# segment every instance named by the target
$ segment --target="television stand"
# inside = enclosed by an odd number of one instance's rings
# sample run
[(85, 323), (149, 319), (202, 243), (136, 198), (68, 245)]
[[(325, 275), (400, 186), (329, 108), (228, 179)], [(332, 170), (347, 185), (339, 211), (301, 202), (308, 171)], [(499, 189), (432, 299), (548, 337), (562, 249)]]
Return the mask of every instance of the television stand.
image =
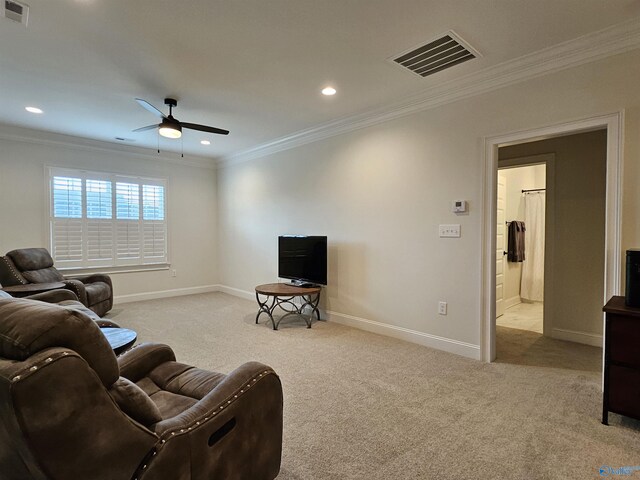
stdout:
[[(294, 286), (290, 284), (278, 283), (271, 284), (266, 284), (255, 287), (256, 297), (259, 307), (255, 322), (257, 324), (261, 314), (265, 313), (270, 319), (272, 323), (273, 330), (277, 330), (280, 323), (284, 318), (290, 315), (297, 315), (302, 317), (307, 325), (307, 329), (311, 327), (314, 312), (318, 320), (320, 320), (318, 305), (320, 299), (321, 287), (317, 286), (308, 287)], [(281, 307), (279, 308), (287, 312), (276, 321), (274, 320), (273, 313), (276, 307)], [(301, 297), (302, 301), (300, 306), (296, 305), (293, 301), (295, 297)], [(308, 315), (303, 312), (308, 306), (311, 310)], [(263, 300), (261, 297), (267, 297)]]

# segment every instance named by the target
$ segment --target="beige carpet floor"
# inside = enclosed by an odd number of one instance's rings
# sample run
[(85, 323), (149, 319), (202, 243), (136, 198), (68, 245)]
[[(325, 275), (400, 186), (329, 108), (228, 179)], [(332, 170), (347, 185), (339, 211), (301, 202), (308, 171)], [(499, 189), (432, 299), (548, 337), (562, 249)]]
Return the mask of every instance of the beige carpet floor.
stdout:
[(537, 334), (498, 327), (498, 362), (488, 364), (328, 322), (314, 322), (312, 330), (289, 316), (275, 332), (264, 322), (255, 326), (256, 304), (220, 293), (213, 293), (126, 304), (114, 308), (109, 317), (139, 333), (139, 341), (161, 341), (173, 346), (180, 361), (227, 373), (249, 359), (270, 364), (281, 376), (284, 392), (284, 433), (282, 467), (278, 480), (327, 479), (573, 479), (599, 478), (599, 467), (605, 464), (614, 467), (640, 465), (640, 423), (617, 415), (610, 415), (611, 427), (601, 425), (600, 349), (546, 339)]

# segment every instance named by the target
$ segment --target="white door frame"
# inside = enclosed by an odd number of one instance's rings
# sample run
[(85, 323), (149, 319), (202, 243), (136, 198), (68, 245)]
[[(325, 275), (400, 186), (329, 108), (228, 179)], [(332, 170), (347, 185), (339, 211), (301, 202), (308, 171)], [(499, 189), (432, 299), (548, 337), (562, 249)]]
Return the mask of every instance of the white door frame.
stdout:
[(480, 354), (482, 360), (489, 362), (495, 360), (495, 327), (496, 209), (498, 153), (499, 147), (606, 128), (607, 132), (605, 245), (605, 274), (603, 302), (620, 293), (621, 251), (621, 234), (623, 139), (624, 110), (614, 113), (541, 128), (485, 138), (483, 163), (484, 179), (483, 185), (481, 291)]

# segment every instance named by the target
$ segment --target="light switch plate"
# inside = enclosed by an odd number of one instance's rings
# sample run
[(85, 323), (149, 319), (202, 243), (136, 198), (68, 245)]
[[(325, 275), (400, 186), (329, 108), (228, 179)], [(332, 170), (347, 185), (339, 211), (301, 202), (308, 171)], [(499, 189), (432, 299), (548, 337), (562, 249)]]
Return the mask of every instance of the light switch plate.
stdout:
[(440, 224), (439, 227), (439, 237), (448, 238), (456, 238), (461, 236), (461, 228), (460, 224)]

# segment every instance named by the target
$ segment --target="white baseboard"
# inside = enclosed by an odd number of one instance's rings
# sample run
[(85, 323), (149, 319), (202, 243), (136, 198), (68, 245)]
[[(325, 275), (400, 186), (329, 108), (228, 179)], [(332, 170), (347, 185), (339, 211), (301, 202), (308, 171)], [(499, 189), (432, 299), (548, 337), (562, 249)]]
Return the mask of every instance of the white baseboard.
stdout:
[(245, 299), (256, 301), (255, 292), (251, 292), (222, 285), (217, 285), (218, 289), (217, 291)]
[(114, 304), (122, 304), (141, 301), (188, 295), (221, 291), (218, 285), (208, 285), (206, 286), (190, 287), (160, 291), (148, 292), (136, 294), (120, 295), (114, 297)]
[(505, 305), (505, 309), (509, 308), (518, 304), (522, 303), (521, 299), (519, 295), (517, 295), (505, 300), (504, 299)]
[(445, 351), (478, 360), (480, 360), (480, 349), (479, 345), (475, 345), (460, 341), (413, 330), (402, 327), (387, 324), (350, 315), (327, 311), (325, 314), (327, 319), (336, 323), (387, 336), (403, 340), (436, 349)]
[(584, 344), (603, 348), (603, 339), (602, 335), (556, 328), (552, 329), (552, 338)]

